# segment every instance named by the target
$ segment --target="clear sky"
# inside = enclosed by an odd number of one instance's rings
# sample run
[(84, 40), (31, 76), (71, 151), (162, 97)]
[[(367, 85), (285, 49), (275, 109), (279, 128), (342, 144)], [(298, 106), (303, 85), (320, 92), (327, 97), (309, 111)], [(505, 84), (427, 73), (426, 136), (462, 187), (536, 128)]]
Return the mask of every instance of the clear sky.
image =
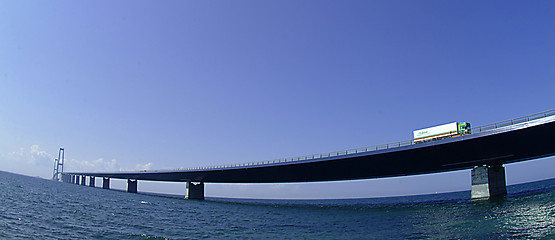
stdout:
[[(98, 171), (162, 169), (250, 162), (343, 150), (411, 139), (413, 130), (455, 121), (466, 121), (478, 126), (555, 108), (555, 1), (195, 1), (2, 1), (0, 6), (0, 170), (50, 178), (58, 147), (66, 148), (66, 170)], [(297, 184), (206, 184), (206, 196), (272, 198), (336, 198), (384, 196), (452, 191), (470, 189), (470, 170), (442, 174), (345, 182)], [(511, 184), (555, 177), (555, 157), (507, 166), (507, 182)], [(140, 182), (139, 191), (185, 192), (183, 183), (160, 185)], [(114, 186), (124, 188), (126, 183), (115, 181)]]

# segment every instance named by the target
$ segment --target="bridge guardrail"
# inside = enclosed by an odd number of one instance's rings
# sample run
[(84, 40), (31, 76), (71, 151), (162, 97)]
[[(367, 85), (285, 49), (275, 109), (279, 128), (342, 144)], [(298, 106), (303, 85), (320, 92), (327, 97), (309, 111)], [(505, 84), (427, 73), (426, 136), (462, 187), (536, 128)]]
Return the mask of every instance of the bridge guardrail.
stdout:
[[(309, 160), (330, 157), (340, 156), (361, 153), (394, 148), (416, 144), (412, 139), (403, 141), (366, 147), (331, 152), (327, 153), (307, 155), (298, 157), (284, 158), (263, 161), (242, 163), (238, 164), (231, 164), (211, 166), (173, 169), (171, 170), (203, 170), (227, 168), (238, 167), (255, 166), (287, 162), (291, 162), (305, 160)], [(555, 109), (521, 117), (503, 121), (485, 125), (471, 128), (471, 133), (478, 133), (490, 131), (499, 128), (509, 126), (526, 122), (537, 119), (555, 115)], [(160, 171), (169, 171), (167, 170), (157, 170)]]

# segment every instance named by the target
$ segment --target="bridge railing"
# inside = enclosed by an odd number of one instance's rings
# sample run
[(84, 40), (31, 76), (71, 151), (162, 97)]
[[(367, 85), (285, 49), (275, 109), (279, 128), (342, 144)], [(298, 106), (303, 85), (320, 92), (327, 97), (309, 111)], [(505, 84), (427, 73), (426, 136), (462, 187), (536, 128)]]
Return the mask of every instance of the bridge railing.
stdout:
[(472, 133), (478, 133), (492, 130), (503, 127), (509, 126), (526, 122), (546, 117), (555, 115), (555, 109), (543, 112), (525, 116), (508, 120), (494, 123), (476, 127), (471, 128)]
[[(341, 156), (353, 154), (362, 153), (380, 150), (384, 150), (394, 148), (416, 144), (411, 140), (403, 141), (360, 148), (325, 153), (308, 155), (297, 157), (284, 158), (264, 161), (242, 163), (238, 164), (232, 164), (211, 166), (190, 168), (181, 168), (175, 170), (204, 170), (237, 167), (255, 166), (287, 162), (291, 162), (304, 160), (308, 160), (331, 157)], [(555, 109), (551, 110), (526, 116), (508, 120), (471, 128), (471, 133), (477, 133), (489, 131), (499, 128), (513, 125), (526, 122), (533, 120), (555, 115)]]

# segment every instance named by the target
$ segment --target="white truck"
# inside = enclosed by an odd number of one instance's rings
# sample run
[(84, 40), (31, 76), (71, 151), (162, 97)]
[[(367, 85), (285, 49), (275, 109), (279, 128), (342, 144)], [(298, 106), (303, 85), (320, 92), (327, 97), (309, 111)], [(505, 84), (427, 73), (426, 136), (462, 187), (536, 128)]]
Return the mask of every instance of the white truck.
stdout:
[(464, 122), (455, 122), (432, 127), (413, 131), (413, 139), (414, 143), (420, 143), (442, 139), (447, 138), (453, 137), (457, 137), (462, 135), (471, 134), (470, 123)]

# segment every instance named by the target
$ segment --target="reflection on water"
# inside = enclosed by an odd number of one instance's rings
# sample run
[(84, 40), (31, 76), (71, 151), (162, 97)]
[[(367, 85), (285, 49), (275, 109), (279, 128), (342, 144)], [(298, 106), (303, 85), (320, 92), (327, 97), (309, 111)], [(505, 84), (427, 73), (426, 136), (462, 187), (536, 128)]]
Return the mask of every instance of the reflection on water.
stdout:
[(500, 222), (509, 234), (514, 237), (539, 238), (544, 236), (551, 231), (553, 231), (553, 226), (555, 226), (555, 206), (553, 197), (546, 199), (537, 199), (539, 195), (532, 195), (523, 197), (517, 201), (517, 204), (512, 204), (503, 208), (496, 209), (497, 213), (496, 215), (500, 216), (501, 221)]

